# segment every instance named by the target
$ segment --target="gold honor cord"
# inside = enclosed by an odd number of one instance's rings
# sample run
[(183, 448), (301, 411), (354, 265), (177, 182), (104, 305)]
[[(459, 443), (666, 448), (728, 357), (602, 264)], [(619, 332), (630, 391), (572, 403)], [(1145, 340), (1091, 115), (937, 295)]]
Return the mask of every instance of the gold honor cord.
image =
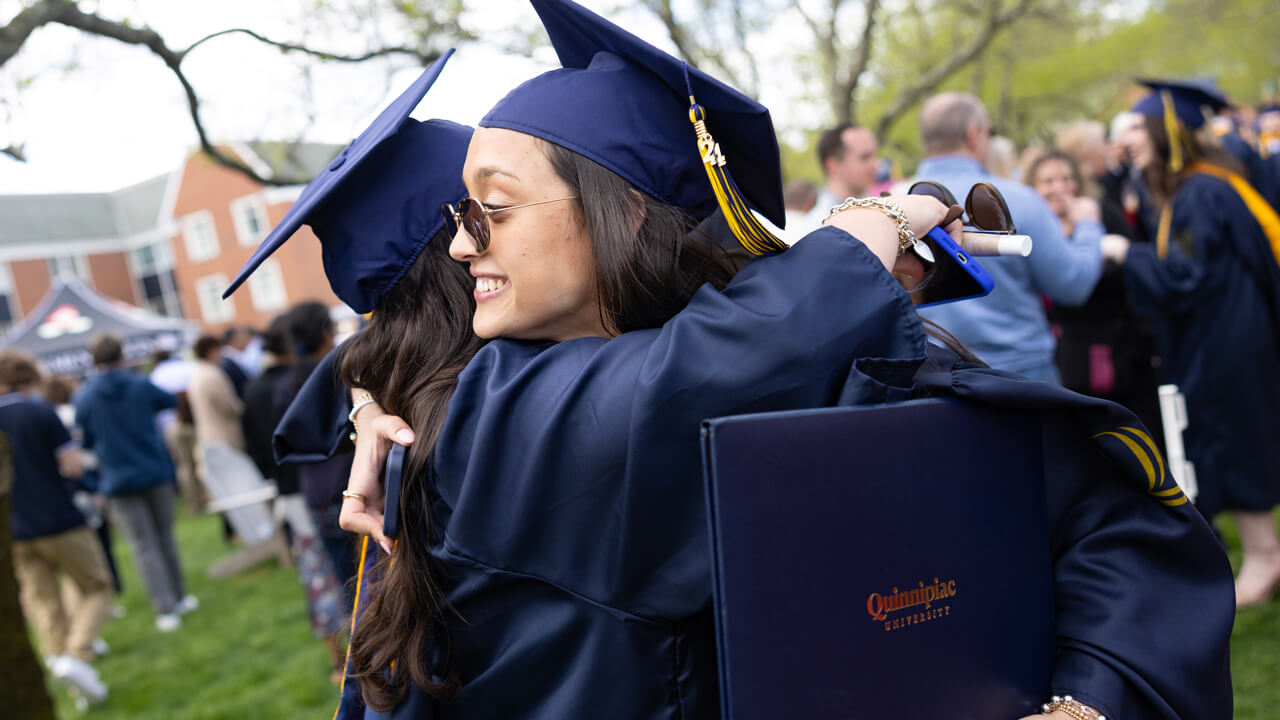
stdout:
[(706, 113), (691, 95), (689, 116), (697, 134), (699, 152), (717, 201), (733, 234), (748, 252), (756, 256), (778, 254), (788, 249), (788, 245), (763, 226), (748, 207), (740, 191), (725, 168), (726, 160), (718, 145), (705, 126)]
[[(364, 536), (361, 543), (354, 596), (353, 606), (351, 614), (351, 632), (354, 633), (361, 590), (364, 582), (364, 571), (369, 541), (369, 536)], [(341, 708), (341, 701), (346, 682), (350, 659), (350, 638), (349, 638), (347, 651), (345, 656), (342, 679), (339, 685), (339, 694), (340, 702), (334, 713), (334, 720), (336, 720)]]
[[(1275, 260), (1280, 265), (1280, 216), (1260, 194), (1243, 178), (1237, 174), (1206, 162), (1196, 162), (1187, 168), (1189, 172), (1210, 175), (1228, 183), (1244, 203), (1266, 236)], [(1167, 258), (1172, 215), (1172, 200), (1166, 204), (1161, 213), (1157, 236), (1157, 254), (1160, 259)]]
[(1208, 174), (1226, 182), (1236, 191), (1266, 235), (1277, 263), (1280, 264), (1280, 216), (1260, 194), (1243, 178), (1237, 174), (1216, 166), (1201, 162), (1196, 162), (1189, 168), (1191, 172)]
[(1157, 251), (1157, 257), (1162, 260), (1167, 259), (1169, 248), (1169, 238), (1171, 229), (1172, 211), (1172, 199), (1169, 199), (1161, 210), (1158, 228), (1156, 247)]

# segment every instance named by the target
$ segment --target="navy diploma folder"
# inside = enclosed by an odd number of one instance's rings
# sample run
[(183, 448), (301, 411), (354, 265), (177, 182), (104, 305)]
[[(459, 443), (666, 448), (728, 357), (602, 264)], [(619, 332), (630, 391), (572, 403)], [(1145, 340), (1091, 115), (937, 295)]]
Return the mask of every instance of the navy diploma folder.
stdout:
[(1040, 422), (1035, 414), (988, 409), (953, 400), (933, 399), (881, 406), (820, 409), (714, 419), (703, 424), (704, 456), (714, 559), (713, 576), (723, 716), (732, 720), (792, 718), (869, 720), (944, 717), (956, 720), (1014, 720), (1035, 713), (1048, 696), (1054, 656), (1053, 590), (1046, 520)]

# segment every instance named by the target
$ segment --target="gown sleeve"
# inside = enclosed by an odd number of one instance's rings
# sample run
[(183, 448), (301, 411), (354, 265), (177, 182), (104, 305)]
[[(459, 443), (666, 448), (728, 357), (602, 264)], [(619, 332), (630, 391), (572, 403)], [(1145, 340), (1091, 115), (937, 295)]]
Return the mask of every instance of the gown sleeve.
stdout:
[(541, 347), (507, 341), (494, 341), (481, 350), (462, 374), (435, 451), (437, 490), (450, 515), (439, 548), (450, 560), (537, 578), (621, 615), (660, 620), (685, 618), (709, 606), (711, 595), (709, 541), (701, 468), (700, 422), (709, 417), (834, 404), (851, 371), (859, 387), (843, 391), (871, 402), (907, 398), (915, 370), (925, 355), (925, 332), (907, 294), (863, 244), (839, 229), (828, 227), (813, 232), (784, 254), (751, 262), (721, 293), (703, 286), (684, 310), (660, 329), (631, 332), (611, 339), (579, 339)]
[(1155, 319), (1184, 314), (1194, 308), (1198, 297), (1213, 291), (1225, 279), (1212, 272), (1216, 258), (1227, 251), (1227, 229), (1217, 209), (1224, 207), (1235, 207), (1239, 202), (1227, 185), (1193, 177), (1176, 197), (1171, 225), (1168, 254), (1164, 259), (1158, 258), (1156, 242), (1131, 244), (1125, 262), (1125, 279), (1131, 306), (1138, 315)]
[(349, 423), (347, 417), (350, 407), (350, 391), (340, 378), (337, 365), (337, 348), (327, 354), (303, 384), (281, 418), (272, 435), (272, 451), (277, 464), (298, 463), (318, 463), (334, 456), (346, 444)]
[(967, 399), (991, 405), (1040, 410), (1044, 425), (1045, 485), (1053, 568), (1058, 655), (1052, 680), (1053, 694), (1074, 696), (1111, 718), (1200, 718), (1211, 720), (1231, 718), (1232, 704), (1228, 645), (1234, 618), (1234, 591), (1230, 564), (1210, 526), (1174, 484), (1164, 460), (1144, 438), (1141, 422), (1124, 408), (1104, 400), (1077, 395), (1058, 386), (1035, 382), (989, 369), (968, 368), (933, 381)]
[(1054, 556), (1054, 579), (1059, 653), (1052, 682), (1054, 694), (1071, 694), (1111, 718), (1230, 718), (1232, 705), (1228, 643), (1234, 618), (1234, 593), (1229, 562), (1208, 525), (1188, 501), (1171, 507), (1132, 483), (1117, 477), (1116, 467), (1079, 438), (1067, 440), (1068, 431), (1059, 428), (1061, 450), (1052, 464), (1046, 456), (1046, 481)]

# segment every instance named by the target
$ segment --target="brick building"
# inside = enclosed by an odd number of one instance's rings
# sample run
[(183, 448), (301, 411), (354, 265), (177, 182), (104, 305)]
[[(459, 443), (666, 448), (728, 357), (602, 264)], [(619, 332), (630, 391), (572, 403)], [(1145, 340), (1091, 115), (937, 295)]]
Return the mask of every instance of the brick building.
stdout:
[[(186, 318), (215, 331), (234, 324), (264, 327), (271, 317), (298, 301), (314, 299), (340, 307), (323, 274), (318, 243), (305, 226), (298, 232), (301, 237), (283, 246), (226, 302), (220, 295), (272, 226), (280, 221), (300, 192), (302, 186), (264, 187), (196, 152), (177, 170), (121, 190), (103, 193), (35, 195), (0, 195), (0, 329), (7, 328), (35, 307), (60, 272), (70, 272), (103, 295), (170, 316)], [(259, 173), (311, 178), (325, 168), (342, 146), (311, 144), (248, 143), (229, 147)]]

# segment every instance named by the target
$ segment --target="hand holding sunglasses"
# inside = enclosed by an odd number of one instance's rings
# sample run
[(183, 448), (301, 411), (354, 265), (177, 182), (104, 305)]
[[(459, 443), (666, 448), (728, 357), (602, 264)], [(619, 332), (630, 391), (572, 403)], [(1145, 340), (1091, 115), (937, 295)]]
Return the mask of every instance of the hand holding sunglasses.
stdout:
[[(1030, 236), (1017, 234), (1008, 206), (998, 189), (988, 183), (977, 183), (971, 189), (966, 199), (963, 212), (968, 215), (960, 245), (971, 256), (979, 257), (990, 256), (1029, 256), (1032, 250), (1032, 240)], [(960, 207), (952, 194), (947, 188), (936, 182), (924, 180), (912, 185), (907, 194), (918, 194), (933, 197), (959, 213)]]
[[(922, 281), (908, 289), (918, 308), (988, 295), (994, 287), (994, 279), (972, 258), (972, 254), (939, 228), (933, 228), (921, 239), (932, 248), (936, 261), (926, 265)], [(1003, 198), (995, 188), (983, 182), (981, 190), (971, 191), (966, 206), (971, 225), (977, 225), (983, 233), (994, 233), (993, 237), (1009, 237), (1014, 230), (1011, 217)], [(963, 213), (952, 194), (942, 185), (928, 181), (922, 181), (913, 185), (907, 194), (932, 197), (951, 209), (946, 218), (953, 221)]]

